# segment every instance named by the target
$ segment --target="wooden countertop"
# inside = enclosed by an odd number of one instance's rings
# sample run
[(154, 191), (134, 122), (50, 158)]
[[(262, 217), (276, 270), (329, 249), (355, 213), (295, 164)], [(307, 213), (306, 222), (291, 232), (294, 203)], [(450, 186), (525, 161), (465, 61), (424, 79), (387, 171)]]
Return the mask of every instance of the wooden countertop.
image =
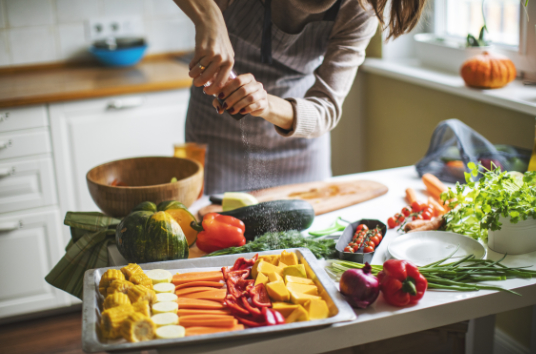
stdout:
[(188, 75), (188, 66), (171, 56), (144, 60), (134, 67), (122, 68), (107, 68), (94, 65), (78, 66), (57, 65), (48, 68), (20, 69), (13, 70), (7, 69), (0, 70), (0, 107), (8, 107), (93, 98), (124, 94), (185, 88), (190, 87), (191, 79)]

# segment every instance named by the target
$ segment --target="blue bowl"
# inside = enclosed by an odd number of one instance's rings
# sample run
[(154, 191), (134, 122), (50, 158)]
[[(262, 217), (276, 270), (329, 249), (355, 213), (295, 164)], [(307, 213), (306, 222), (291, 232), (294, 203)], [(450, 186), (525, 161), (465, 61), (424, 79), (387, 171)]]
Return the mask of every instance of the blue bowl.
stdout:
[(90, 47), (90, 51), (97, 59), (101, 63), (106, 66), (122, 67), (131, 66), (137, 64), (142, 58), (147, 48), (147, 45), (143, 45), (134, 47), (126, 48), (120, 48), (113, 50), (106, 49), (102, 48), (98, 48), (94, 46)]

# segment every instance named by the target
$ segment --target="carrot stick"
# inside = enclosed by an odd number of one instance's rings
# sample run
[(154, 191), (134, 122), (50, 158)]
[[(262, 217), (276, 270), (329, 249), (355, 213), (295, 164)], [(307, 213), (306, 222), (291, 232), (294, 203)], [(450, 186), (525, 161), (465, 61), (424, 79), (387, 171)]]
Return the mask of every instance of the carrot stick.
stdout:
[(448, 188), (435, 176), (429, 173), (427, 173), (422, 176), (422, 180), (431, 196), (437, 199), (439, 199), (441, 194), (442, 193), (448, 190)]
[(407, 188), (406, 191), (406, 199), (409, 205), (410, 205), (415, 201), (417, 201), (417, 196), (415, 190), (411, 188)]
[(190, 336), (208, 334), (224, 332), (229, 331), (243, 330), (244, 328), (243, 324), (239, 324), (229, 328), (206, 327), (192, 327), (186, 328), (185, 335), (186, 336)]
[(192, 316), (181, 316), (179, 319), (179, 325), (186, 327), (194, 327), (198, 326), (211, 327), (232, 327), (238, 324), (238, 321), (232, 316), (219, 316), (197, 315)]
[[(224, 289), (217, 289), (213, 287), (190, 287), (181, 289), (175, 291), (176, 296), (185, 296), (185, 295), (194, 293), (211, 291), (216, 290), (220, 290), (227, 291)], [(185, 297), (189, 297), (191, 296), (187, 296)]]
[(223, 280), (223, 273), (220, 271), (213, 271), (209, 272), (196, 272), (180, 274), (173, 275), (172, 282), (173, 284), (178, 285), (194, 281), (213, 281), (215, 282)]
[(207, 300), (196, 299), (181, 297), (177, 299), (180, 309), (221, 309), (225, 308), (223, 304), (219, 302)]
[(229, 315), (231, 314), (230, 310), (226, 309), (218, 310), (214, 310), (194, 309), (178, 309), (177, 314), (180, 318), (180, 316), (199, 315)]
[(225, 298), (227, 294), (227, 289), (216, 289), (218, 290), (207, 291), (197, 292), (189, 294), (183, 295), (181, 297), (200, 299), (218, 301), (223, 301)]
[(224, 283), (223, 283), (216, 281), (194, 281), (190, 282), (184, 283), (175, 286), (176, 291), (180, 289), (191, 287), (209, 287), (220, 288), (224, 286)]
[(432, 197), (429, 197), (428, 200), (428, 204), (432, 206), (434, 210), (434, 215), (436, 216), (440, 216), (445, 214), (446, 212), (445, 208)]

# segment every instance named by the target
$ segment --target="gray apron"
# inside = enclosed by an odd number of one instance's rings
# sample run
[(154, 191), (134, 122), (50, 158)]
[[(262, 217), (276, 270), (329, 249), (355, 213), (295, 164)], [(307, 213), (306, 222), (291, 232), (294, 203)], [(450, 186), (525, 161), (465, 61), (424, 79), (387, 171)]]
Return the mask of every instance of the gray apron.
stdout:
[[(278, 134), (272, 124), (262, 118), (248, 115), (238, 122), (227, 113), (219, 115), (212, 105), (213, 97), (204, 94), (202, 88), (192, 87), (186, 123), (186, 141), (208, 144), (207, 158), (205, 166), (205, 194), (210, 194), (234, 191), (252, 190), (280, 185), (321, 180), (331, 177), (330, 144), (330, 133), (312, 139), (285, 137)], [(259, 0), (235, 0), (223, 13), (232, 45), (236, 54), (234, 70), (237, 74), (252, 73), (257, 81), (261, 82), (268, 93), (283, 98), (303, 98), (306, 92), (315, 83), (314, 71), (322, 62), (333, 25), (333, 19), (308, 23), (299, 34), (287, 34), (272, 24), (271, 64), (261, 62), (261, 39), (263, 30), (264, 6)]]

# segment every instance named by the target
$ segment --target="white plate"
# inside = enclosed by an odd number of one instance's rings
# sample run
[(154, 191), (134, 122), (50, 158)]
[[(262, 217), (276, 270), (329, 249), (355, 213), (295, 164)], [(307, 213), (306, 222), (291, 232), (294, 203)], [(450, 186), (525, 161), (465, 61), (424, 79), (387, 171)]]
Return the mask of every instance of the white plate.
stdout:
[(396, 259), (406, 260), (411, 262), (418, 266), (423, 266), (440, 260), (452, 254), (459, 245), (458, 251), (448, 260), (454, 261), (462, 258), (472, 253), (478, 259), (482, 259), (486, 253), (485, 247), (477, 241), (469, 237), (454, 233), (439, 231), (419, 231), (398, 237), (389, 244), (388, 250), (392, 257)]

